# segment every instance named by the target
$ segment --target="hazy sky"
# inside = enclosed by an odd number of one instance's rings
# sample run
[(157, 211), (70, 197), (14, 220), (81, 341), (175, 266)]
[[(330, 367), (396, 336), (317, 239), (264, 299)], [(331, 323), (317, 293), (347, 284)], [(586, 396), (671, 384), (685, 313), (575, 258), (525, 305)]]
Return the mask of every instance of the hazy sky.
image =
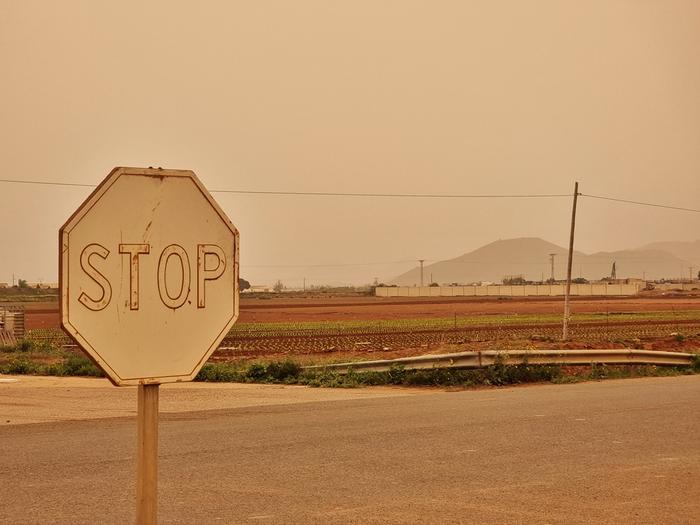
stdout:
[[(576, 179), (582, 192), (700, 208), (700, 4), (697, 0), (503, 1), (318, 0), (272, 1), (129, 2), (0, 0), (0, 157), (4, 178), (98, 184), (114, 166), (158, 166), (194, 170), (209, 189), (427, 193), (571, 193)], [(289, 285), (367, 281), (395, 277), (416, 263), (301, 268), (294, 265), (345, 265), (453, 257), (499, 238), (535, 235), (564, 246), (568, 241), (570, 199), (518, 200), (433, 200), (333, 197), (214, 195), (241, 232), (241, 275), (255, 283), (270, 283), (279, 278)], [(28, 280), (57, 281), (57, 229), (90, 192), (88, 188), (0, 184), (0, 281), (10, 281), (13, 273)], [(700, 215), (581, 199), (576, 248), (586, 252), (634, 247), (658, 240), (700, 239)]]

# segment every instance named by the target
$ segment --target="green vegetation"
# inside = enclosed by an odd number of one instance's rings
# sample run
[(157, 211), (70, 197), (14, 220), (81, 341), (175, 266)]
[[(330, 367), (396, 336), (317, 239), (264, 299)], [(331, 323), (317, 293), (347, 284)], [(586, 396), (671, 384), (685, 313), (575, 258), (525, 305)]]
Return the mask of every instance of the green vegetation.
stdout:
[(102, 377), (103, 373), (84, 355), (71, 351), (63, 350), (46, 343), (37, 343), (27, 340), (22, 340), (16, 346), (6, 347), (0, 347), (0, 374), (20, 374), (55, 376), (83, 376)]
[[(319, 321), (261, 323), (236, 323), (227, 336), (234, 339), (239, 336), (251, 339), (262, 339), (272, 337), (302, 336), (306, 337), (384, 334), (390, 335), (394, 332), (409, 332), (418, 333), (425, 331), (471, 329), (475, 327), (482, 327), (504, 331), (500, 335), (499, 339), (506, 339), (510, 336), (505, 327), (511, 327), (515, 330), (532, 326), (534, 330), (539, 330), (546, 324), (561, 325), (561, 314), (501, 314), (497, 315), (474, 315), (461, 317), (375, 320)], [(674, 311), (625, 312), (621, 313), (592, 313), (576, 314), (572, 316), (571, 327), (582, 328), (591, 323), (611, 323), (628, 322), (641, 323), (637, 326), (622, 326), (601, 329), (599, 333), (610, 339), (626, 339), (639, 336), (639, 331), (644, 329), (643, 322), (700, 321), (700, 310), (680, 310)], [(34, 329), (27, 332), (27, 339), (37, 342), (48, 342), (57, 345), (71, 342), (60, 329)], [(686, 329), (682, 324), (673, 328), (676, 333)], [(680, 343), (688, 334), (677, 337)], [(549, 340), (543, 333), (543, 340)]]
[(599, 365), (564, 368), (558, 365), (532, 365), (525, 362), (514, 365), (499, 363), (480, 369), (437, 368), (418, 370), (408, 370), (401, 366), (396, 366), (385, 372), (366, 372), (351, 370), (343, 374), (331, 368), (305, 369), (291, 361), (246, 364), (212, 363), (205, 364), (195, 381), (294, 384), (316, 387), (349, 388), (384, 385), (450, 387), (502, 386), (545, 382), (558, 384), (593, 380), (656, 376), (670, 376), (700, 373), (700, 355), (692, 365), (688, 367), (660, 367), (649, 365), (623, 366), (609, 366)]
[(5, 302), (17, 303), (28, 302), (53, 302), (58, 300), (58, 289), (53, 289), (33, 288), (26, 285), (26, 281), (20, 280), (24, 282), (24, 286), (17, 286), (5, 288), (0, 288), (0, 303)]
[[(308, 369), (291, 360), (247, 363), (206, 363), (197, 376), (196, 381), (254, 383), (295, 384), (315, 387), (348, 388), (381, 385), (450, 387), (465, 388), (483, 386), (502, 386), (529, 383), (568, 383), (593, 380), (653, 376), (667, 376), (700, 373), (700, 354), (695, 357), (693, 364), (687, 367), (625, 366), (610, 366), (596, 365), (564, 368), (558, 365), (533, 365), (525, 361), (515, 365), (507, 365), (500, 362), (488, 367), (477, 369), (435, 368), (424, 370), (407, 370), (401, 366), (395, 366), (385, 372), (366, 372), (351, 370), (344, 374), (331, 368)], [(0, 374), (23, 374), (57, 376), (79, 376), (102, 377), (102, 372), (86, 357), (75, 352), (56, 348), (50, 345), (23, 341), (16, 346), (0, 348)]]
[[(525, 361), (515, 365), (508, 365), (498, 362), (494, 365), (479, 369), (438, 368), (418, 370), (408, 370), (401, 366), (395, 366), (384, 372), (367, 372), (352, 370), (342, 373), (331, 368), (308, 369), (291, 360), (247, 363), (206, 363), (198, 375), (195, 381), (288, 384), (294, 384), (321, 387), (349, 388), (380, 385), (451, 387), (465, 388), (480, 386), (500, 386), (539, 382), (562, 383), (617, 378), (678, 375), (700, 373), (700, 355), (696, 355), (693, 365), (685, 367), (658, 367), (649, 365), (633, 366), (609, 366), (597, 365), (577, 367), (564, 367), (557, 365), (532, 365)], [(87, 357), (72, 351), (59, 349), (50, 345), (23, 341), (16, 346), (0, 348), (0, 374), (20, 374), (62, 376), (82, 376), (103, 377), (102, 373)]]
[[(367, 331), (418, 330), (422, 329), (431, 330), (450, 328), (466, 328), (475, 326), (522, 325), (561, 324), (561, 314), (500, 314), (496, 315), (478, 315), (458, 317), (378, 320), (320, 321), (264, 323), (237, 323), (228, 334), (233, 337), (239, 334), (248, 335), (285, 332), (291, 335), (308, 331)], [(571, 323), (599, 323), (608, 321), (619, 322), (629, 321), (634, 322), (690, 320), (700, 320), (700, 310), (685, 310), (681, 311), (661, 311), (609, 313), (585, 313), (572, 315)]]

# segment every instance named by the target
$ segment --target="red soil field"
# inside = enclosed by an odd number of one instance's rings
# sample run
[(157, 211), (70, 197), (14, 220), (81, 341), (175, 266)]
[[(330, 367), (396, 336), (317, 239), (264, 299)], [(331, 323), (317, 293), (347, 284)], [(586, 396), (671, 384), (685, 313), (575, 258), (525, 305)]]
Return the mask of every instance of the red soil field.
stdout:
[[(563, 309), (563, 298), (387, 298), (365, 297), (325, 297), (260, 299), (243, 297), (241, 301), (239, 321), (263, 323), (305, 321), (380, 320), (422, 318), (446, 318), (454, 315), (469, 316), (492, 314), (511, 315), (515, 314), (560, 313)], [(572, 298), (572, 313), (608, 312), (613, 313), (622, 312), (700, 310), (700, 296), (661, 296), (641, 297), (603, 298)], [(58, 328), (60, 321), (57, 303), (26, 303), (25, 329)]]

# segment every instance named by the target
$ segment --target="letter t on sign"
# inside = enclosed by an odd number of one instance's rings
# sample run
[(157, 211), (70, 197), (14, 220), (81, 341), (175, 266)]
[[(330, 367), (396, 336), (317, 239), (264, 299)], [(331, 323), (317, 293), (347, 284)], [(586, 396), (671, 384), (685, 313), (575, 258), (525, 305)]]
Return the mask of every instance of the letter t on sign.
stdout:
[(139, 254), (150, 254), (150, 245), (146, 244), (119, 244), (119, 254), (130, 254), (130, 310), (139, 310)]

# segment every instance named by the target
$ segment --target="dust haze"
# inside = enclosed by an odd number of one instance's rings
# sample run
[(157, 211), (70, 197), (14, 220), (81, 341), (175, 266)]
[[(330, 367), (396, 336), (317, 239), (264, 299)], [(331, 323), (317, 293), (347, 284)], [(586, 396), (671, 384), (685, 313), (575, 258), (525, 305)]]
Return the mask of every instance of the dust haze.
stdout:
[[(128, 2), (108, 3), (85, 1), (43, 2), (0, 0), (0, 155), (5, 179), (97, 184), (116, 166), (157, 166), (194, 170), (210, 190), (263, 190), (324, 192), (485, 194), (572, 193), (575, 180), (583, 193), (700, 208), (700, 3), (694, 0), (640, 1), (386, 1)], [(535, 237), (566, 247), (572, 199), (423, 199), (213, 194), (241, 232), (241, 276), (262, 285), (280, 279), (289, 286), (387, 281), (417, 266), (416, 259), (435, 261), (454, 258), (500, 238)], [(10, 282), (13, 275), (32, 281), (57, 281), (57, 229), (87, 196), (91, 188), (0, 183), (0, 282)], [(660, 241), (693, 241), (700, 238), (700, 214), (580, 198), (576, 249), (587, 253), (632, 249)]]

